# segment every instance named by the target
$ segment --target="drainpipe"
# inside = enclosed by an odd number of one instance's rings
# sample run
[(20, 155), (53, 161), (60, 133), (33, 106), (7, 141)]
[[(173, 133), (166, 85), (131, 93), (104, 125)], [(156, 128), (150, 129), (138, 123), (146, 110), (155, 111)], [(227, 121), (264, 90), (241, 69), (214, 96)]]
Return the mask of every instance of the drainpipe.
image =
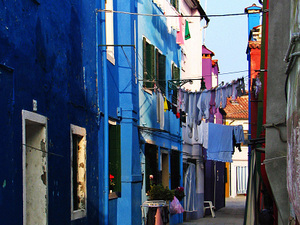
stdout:
[[(99, 163), (102, 159), (104, 162), (104, 168), (103, 181), (99, 178), (99, 187), (104, 184), (103, 192), (99, 193), (99, 210), (102, 203), (100, 199), (101, 199), (102, 194), (104, 194), (103, 215), (103, 224), (100, 218), (98, 223), (101, 224), (108, 225), (109, 209), (109, 176), (108, 178), (109, 170), (109, 146), (108, 142), (109, 138), (109, 134), (108, 111), (108, 93), (107, 76), (106, 45), (106, 40), (105, 17), (105, 12), (97, 12), (100, 13), (101, 40), (101, 53), (103, 73), (103, 79), (104, 101), (104, 159), (99, 158)], [(105, 2), (106, 1), (102, 0), (100, 4), (100, 9), (105, 9)], [(97, 65), (98, 69), (97, 73), (99, 79), (99, 61), (97, 59)], [(98, 90), (101, 84), (100, 79), (98, 81)], [(99, 48), (98, 39), (97, 40), (97, 49)], [(97, 38), (99, 34), (99, 33), (97, 28)], [(100, 174), (100, 167), (99, 169), (99, 176)], [(98, 53), (97, 56), (98, 58)]]

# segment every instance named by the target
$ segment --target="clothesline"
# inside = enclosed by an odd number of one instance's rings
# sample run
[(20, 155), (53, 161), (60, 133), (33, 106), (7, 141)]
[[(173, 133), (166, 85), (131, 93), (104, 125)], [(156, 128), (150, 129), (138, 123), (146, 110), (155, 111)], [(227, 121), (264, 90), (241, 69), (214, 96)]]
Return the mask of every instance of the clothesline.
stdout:
[(211, 113), (212, 115), (216, 114), (218, 108), (225, 108), (227, 103), (227, 98), (231, 96), (234, 101), (238, 97), (246, 94), (244, 82), (243, 77), (229, 84), (222, 85), (217, 87), (213, 89), (196, 92), (192, 92), (179, 88), (177, 92), (177, 100), (175, 105), (174, 101), (169, 101), (166, 96), (159, 88), (155, 88), (157, 102), (157, 121), (160, 125), (160, 129), (164, 130), (164, 112), (172, 110), (173, 114), (175, 114), (177, 118), (186, 123), (187, 127), (187, 135), (192, 138), (194, 134), (197, 140), (197, 129), (195, 134), (192, 133), (194, 132), (193, 128), (200, 124), (202, 120), (208, 120)]
[[(161, 17), (201, 17), (199, 18), (208, 17), (222, 17), (233, 16), (237, 16), (248, 15), (248, 13), (235, 13), (221, 14), (203, 15), (174, 15), (156, 14), (138, 13), (129, 12), (112, 10), (100, 9), (99, 9), (95, 11), (98, 12), (100, 12), (115, 13), (132, 15), (143, 16)], [(263, 11), (262, 12), (258, 12), (254, 14), (266, 13)]]

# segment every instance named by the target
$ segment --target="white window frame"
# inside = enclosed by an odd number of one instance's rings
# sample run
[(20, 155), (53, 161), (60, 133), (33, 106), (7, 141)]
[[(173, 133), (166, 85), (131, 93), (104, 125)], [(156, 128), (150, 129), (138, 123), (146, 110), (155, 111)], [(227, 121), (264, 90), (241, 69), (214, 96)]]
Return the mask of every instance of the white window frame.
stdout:
[[(85, 142), (85, 161), (86, 159), (86, 135), (86, 129), (72, 124), (70, 126), (70, 135), (71, 157), (71, 220), (74, 220), (85, 217), (87, 214), (87, 192), (86, 188), (87, 180), (85, 180), (85, 207), (84, 209), (74, 210), (73, 201), (73, 175), (74, 177), (73, 170), (73, 134), (78, 135), (83, 137)], [(85, 165), (86, 167), (86, 162)]]
[[(26, 139), (26, 121), (30, 121), (41, 125), (44, 126), (45, 132), (46, 132), (45, 137), (46, 137), (45, 144), (46, 142), (45, 149), (47, 153), (48, 149), (47, 143), (48, 135), (48, 131), (47, 124), (48, 118), (42, 115), (32, 112), (26, 110), (22, 110), (22, 169), (23, 181), (22, 179), (23, 187), (23, 225), (27, 225), (27, 218), (26, 214), (27, 210), (26, 187)], [(48, 192), (48, 185), (47, 186), (47, 197), (46, 195), (47, 203), (47, 216), (46, 220), (48, 224), (48, 207), (49, 203), (48, 198), (49, 193)], [(47, 160), (46, 166), (46, 170), (48, 173), (48, 155), (46, 154), (46, 162)], [(47, 175), (46, 182), (48, 184), (48, 177)]]
[[(114, 45), (114, 22), (113, 17), (114, 13), (112, 12), (106, 12), (105, 15), (106, 36), (106, 45)], [(114, 50), (114, 46), (108, 46), (106, 47), (107, 53), (107, 60), (109, 60), (114, 66), (115, 64), (115, 59)], [(105, 7), (106, 10), (113, 10), (113, 0), (106, 0)]]

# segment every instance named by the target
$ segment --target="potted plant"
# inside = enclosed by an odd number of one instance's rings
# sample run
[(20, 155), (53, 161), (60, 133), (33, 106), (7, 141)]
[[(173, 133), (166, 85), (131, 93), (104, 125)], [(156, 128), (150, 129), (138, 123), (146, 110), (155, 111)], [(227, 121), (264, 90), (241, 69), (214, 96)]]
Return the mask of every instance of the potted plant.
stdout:
[(172, 201), (174, 197), (175, 193), (175, 191), (168, 188), (167, 187), (165, 188), (161, 185), (151, 185), (151, 187), (149, 191), (147, 193), (149, 197), (149, 200), (157, 200)]
[(114, 189), (115, 185), (114, 180), (113, 182), (114, 176), (110, 174), (109, 177), (109, 187), (110, 193), (112, 193)]

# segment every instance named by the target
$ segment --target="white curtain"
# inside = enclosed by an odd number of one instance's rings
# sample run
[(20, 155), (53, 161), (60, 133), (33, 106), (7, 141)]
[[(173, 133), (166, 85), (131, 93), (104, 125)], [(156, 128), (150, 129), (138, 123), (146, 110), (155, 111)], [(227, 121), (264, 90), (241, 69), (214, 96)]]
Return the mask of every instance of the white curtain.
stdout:
[(193, 164), (189, 164), (189, 165), (185, 174), (184, 186), (185, 194), (186, 195), (184, 199), (184, 210), (187, 212), (192, 212), (197, 210), (196, 207), (196, 166)]
[(237, 166), (236, 171), (237, 169), (237, 194), (245, 194), (247, 193), (247, 189), (248, 173), (248, 167), (246, 166)]

